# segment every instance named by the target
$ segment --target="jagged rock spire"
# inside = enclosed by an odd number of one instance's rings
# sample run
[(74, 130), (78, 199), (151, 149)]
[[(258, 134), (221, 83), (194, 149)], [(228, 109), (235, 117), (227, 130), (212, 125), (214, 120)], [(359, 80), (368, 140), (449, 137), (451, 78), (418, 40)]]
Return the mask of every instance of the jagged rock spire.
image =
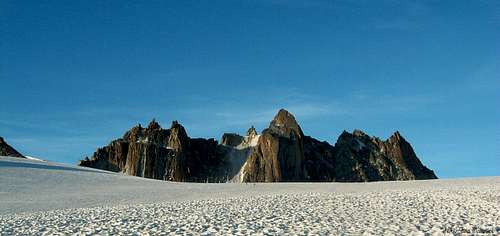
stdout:
[[(123, 138), (112, 141), (109, 145), (98, 149), (91, 159), (83, 160), (80, 165), (151, 178), (178, 181), (208, 182), (232, 179), (245, 182), (306, 181), (365, 181), (431, 179), (436, 178), (435, 174), (421, 163), (410, 145), (397, 131), (385, 141), (369, 136), (361, 130), (355, 130), (351, 133), (344, 130), (334, 146), (304, 135), (294, 116), (285, 109), (281, 109), (270, 123), (269, 128), (265, 129), (258, 136), (255, 127), (248, 129), (245, 137), (232, 133), (224, 134), (220, 144), (213, 139), (189, 138), (184, 127), (174, 120), (170, 129), (162, 129), (154, 118), (145, 129), (137, 125), (126, 133)], [(0, 137), (0, 145), (5, 142)]]
[(297, 181), (303, 179), (306, 174), (302, 164), (305, 158), (304, 154), (303, 139), (303, 133), (294, 116), (284, 109), (281, 109), (271, 122), (269, 128), (264, 130), (260, 137), (257, 145), (252, 151), (241, 171), (240, 177), (243, 182), (266, 182), (289, 181)]
[(405, 139), (401, 136), (401, 135), (399, 131), (397, 131), (393, 133), (387, 140), (387, 141), (392, 142), (397, 142)]
[(292, 132), (293, 131), (296, 135), (300, 136), (304, 136), (302, 131), (295, 118), (291, 113), (284, 109), (280, 109), (279, 111), (270, 124), (269, 129), (281, 135), (286, 136), (290, 136)]
[(367, 136), (367, 134), (361, 130), (359, 129), (354, 129), (352, 135), (353, 133), (353, 137), (354, 136), (360, 137)]
[(179, 151), (187, 147), (188, 140), (189, 138), (183, 126), (179, 124), (180, 123), (176, 120), (175, 119), (172, 123), (170, 130), (170, 134), (168, 142), (168, 146), (177, 151)]
[(252, 125), (248, 130), (246, 133), (246, 136), (253, 137), (257, 135), (258, 134), (254, 126)]
[(161, 128), (160, 124), (157, 122), (155, 118), (153, 118), (151, 122), (149, 124), (147, 128), (149, 130), (156, 130)]

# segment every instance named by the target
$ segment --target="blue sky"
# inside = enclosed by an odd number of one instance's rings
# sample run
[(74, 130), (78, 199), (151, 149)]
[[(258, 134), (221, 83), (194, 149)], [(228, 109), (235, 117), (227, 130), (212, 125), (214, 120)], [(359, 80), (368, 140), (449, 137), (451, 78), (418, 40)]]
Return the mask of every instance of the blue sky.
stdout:
[(281, 0), (175, 1), (26, 1), (4, 0), (0, 2), (0, 134), (22, 153), (60, 162), (73, 163), (116, 138), (137, 123), (147, 124), (154, 117), (166, 128), (174, 118), (183, 124), (191, 137), (212, 137), (219, 139), (223, 132), (243, 132), (252, 124), (260, 130), (266, 127), (279, 108), (285, 108), (294, 113), (306, 134), (334, 144), (342, 130), (362, 129), (369, 134), (385, 139), (397, 130), (412, 144), (421, 160), (442, 178), (499, 175), (500, 157), (500, 1), (363, 1)]

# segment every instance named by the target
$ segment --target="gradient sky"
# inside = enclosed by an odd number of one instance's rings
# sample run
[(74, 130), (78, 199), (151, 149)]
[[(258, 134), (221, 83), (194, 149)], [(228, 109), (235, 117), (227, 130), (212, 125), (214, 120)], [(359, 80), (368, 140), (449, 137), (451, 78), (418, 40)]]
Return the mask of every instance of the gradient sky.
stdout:
[(250, 0), (212, 1), (33, 1), (2, 0), (0, 7), (0, 136), (24, 154), (60, 162), (73, 163), (113, 140), (138, 123), (145, 125), (154, 117), (166, 128), (174, 118), (183, 124), (191, 137), (211, 137), (219, 139), (223, 132), (243, 132), (253, 124), (260, 130), (266, 127), (279, 108), (286, 108), (296, 116), (306, 134), (334, 144), (342, 130), (362, 129), (370, 135), (387, 138), (397, 129), (412, 144), (422, 162), (444, 178), (473, 176), (500, 175), (500, 1), (395, 1)]

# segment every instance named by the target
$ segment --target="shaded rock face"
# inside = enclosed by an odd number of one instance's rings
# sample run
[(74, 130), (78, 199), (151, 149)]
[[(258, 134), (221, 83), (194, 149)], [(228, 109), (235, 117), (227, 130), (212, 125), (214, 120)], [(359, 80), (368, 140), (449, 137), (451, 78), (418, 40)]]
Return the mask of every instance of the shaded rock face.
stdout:
[(158, 123), (153, 120), (146, 129), (139, 125), (126, 132), (123, 138), (112, 141), (109, 145), (98, 149), (91, 158), (87, 158), (81, 161), (79, 165), (94, 168), (125, 173), (129, 175), (158, 179), (174, 181), (193, 181), (197, 182), (206, 181), (221, 181), (223, 160), (216, 157), (223, 155), (218, 153), (218, 143), (213, 139), (192, 139), (188, 137), (184, 127), (180, 125), (177, 121), (173, 122), (170, 129), (162, 129)]
[(0, 139), (0, 156), (7, 156), (14, 157), (25, 158), (24, 156), (8, 144), (6, 142), (1, 136)]
[(113, 141), (107, 146), (98, 149), (92, 157), (81, 161), (80, 165), (150, 178), (174, 181), (215, 182), (268, 182), (291, 181), (329, 181), (350, 182), (396, 180), (431, 179), (437, 178), (435, 174), (421, 163), (410, 144), (397, 132), (385, 141), (370, 136), (359, 130), (355, 130), (351, 133), (344, 131), (333, 146), (326, 142), (304, 135), (301, 128), (293, 115), (282, 108), (266, 128), (259, 135), (253, 125), (244, 136), (233, 133), (226, 133), (222, 136), (220, 145), (215, 139), (190, 138), (182, 125), (174, 121), (169, 129), (162, 129), (154, 119), (145, 129), (139, 125), (126, 132), (122, 138)]
[(317, 140), (309, 136), (304, 136), (304, 150), (305, 160), (303, 163), (306, 173), (306, 181), (332, 181), (335, 179), (334, 166), (333, 159), (334, 161), (335, 150), (333, 146), (326, 142)]
[(371, 137), (359, 130), (355, 130), (352, 134), (345, 131), (341, 134), (334, 148), (335, 153), (333, 161), (334, 173), (333, 180), (346, 182), (357, 181), (405, 180), (424, 179), (433, 179), (437, 178), (435, 174), (421, 163), (418, 159), (410, 144), (400, 136), (398, 131), (385, 141), (375, 137)]
[(240, 134), (232, 133), (224, 133), (221, 139), (221, 144), (224, 145), (228, 146), (235, 147), (242, 143), (244, 139), (244, 137), (239, 135)]
[(437, 177), (434, 172), (423, 165), (416, 155), (411, 145), (401, 136), (399, 132), (395, 132), (389, 139), (382, 143), (376, 142), (380, 152), (382, 152), (393, 161), (394, 165), (398, 167), (399, 173), (395, 179), (399, 180), (414, 179), (436, 179)]

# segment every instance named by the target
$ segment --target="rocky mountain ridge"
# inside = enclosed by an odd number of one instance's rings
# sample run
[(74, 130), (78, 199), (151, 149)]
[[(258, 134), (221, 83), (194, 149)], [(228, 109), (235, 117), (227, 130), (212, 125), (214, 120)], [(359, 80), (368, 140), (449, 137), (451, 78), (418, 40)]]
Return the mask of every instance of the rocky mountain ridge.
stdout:
[(173, 181), (206, 182), (269, 182), (292, 181), (331, 181), (350, 182), (396, 180), (431, 179), (437, 178), (433, 171), (425, 167), (419, 160), (410, 144), (397, 131), (386, 141), (370, 136), (359, 130), (355, 130), (351, 133), (344, 131), (334, 145), (306, 136), (292, 114), (282, 108), (270, 123), (269, 127), (263, 130), (260, 135), (254, 127), (249, 128), (245, 136), (233, 133), (224, 133), (219, 144), (215, 139), (190, 138), (182, 125), (175, 120), (169, 129), (164, 129), (154, 120), (145, 128), (139, 125), (126, 132), (122, 138), (113, 141), (108, 145), (97, 150), (92, 157), (83, 159), (78, 165), (124, 173), (136, 176)]

